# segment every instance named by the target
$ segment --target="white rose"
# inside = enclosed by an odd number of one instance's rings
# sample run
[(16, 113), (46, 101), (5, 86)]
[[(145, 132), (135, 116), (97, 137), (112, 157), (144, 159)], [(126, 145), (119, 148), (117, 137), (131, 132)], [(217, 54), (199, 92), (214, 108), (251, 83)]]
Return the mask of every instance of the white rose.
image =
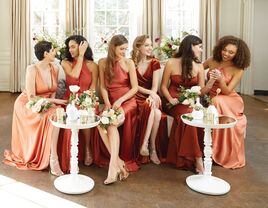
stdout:
[(39, 113), (41, 110), (41, 105), (35, 105), (31, 108), (33, 112)]
[(108, 124), (109, 124), (109, 120), (108, 117), (102, 116), (100, 122), (105, 125)]
[(108, 114), (110, 117), (115, 114), (115, 111), (112, 109), (111, 108), (108, 112)]
[(104, 112), (103, 110), (102, 116), (108, 117), (108, 111), (106, 109)]
[(201, 87), (199, 86), (192, 86), (190, 90), (192, 91), (190, 92), (194, 92), (200, 94)]
[(175, 50), (179, 47), (177, 45), (172, 45), (172, 50)]
[(185, 99), (182, 103), (184, 105), (189, 105), (190, 104), (188, 100), (189, 99)]
[(84, 102), (88, 104), (89, 105), (93, 104), (92, 103), (92, 99), (90, 97), (86, 97)]

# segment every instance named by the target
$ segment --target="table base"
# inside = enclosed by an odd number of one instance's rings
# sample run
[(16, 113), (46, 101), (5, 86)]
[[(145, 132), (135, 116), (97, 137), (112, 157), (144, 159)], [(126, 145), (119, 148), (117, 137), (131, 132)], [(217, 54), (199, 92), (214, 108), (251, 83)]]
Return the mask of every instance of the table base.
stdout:
[(230, 184), (225, 181), (219, 178), (213, 176), (197, 175), (193, 175), (188, 177), (187, 176), (186, 182), (189, 187), (194, 190), (198, 192), (210, 195), (222, 195), (228, 193), (230, 190)]
[(61, 176), (56, 179), (55, 178), (54, 185), (55, 187), (58, 191), (69, 194), (82, 194), (91, 191), (95, 185), (94, 180), (87, 176), (78, 174), (76, 175), (67, 174), (62, 176)]

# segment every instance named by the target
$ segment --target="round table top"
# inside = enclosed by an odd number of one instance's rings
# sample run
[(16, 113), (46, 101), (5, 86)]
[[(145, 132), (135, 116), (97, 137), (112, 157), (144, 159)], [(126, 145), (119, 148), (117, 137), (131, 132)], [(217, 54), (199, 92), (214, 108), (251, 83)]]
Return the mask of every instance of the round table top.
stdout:
[(57, 122), (55, 118), (55, 116), (51, 116), (49, 119), (51, 123), (55, 126), (60, 128), (71, 129), (84, 129), (96, 127), (98, 125), (100, 121), (100, 117), (97, 115), (95, 115), (95, 117), (94, 122), (90, 122), (85, 124), (81, 124), (79, 119), (74, 122), (70, 122), (66, 123), (67, 122), (61, 123)]
[(186, 118), (192, 114), (184, 114), (180, 116), (182, 120), (185, 124), (197, 127), (204, 128), (222, 129), (226, 128), (230, 128), (234, 126), (237, 122), (238, 121), (234, 118), (229, 116), (224, 116), (226, 115), (219, 116), (218, 121), (217, 123), (208, 123), (206, 122), (202, 119), (194, 119), (190, 120)]

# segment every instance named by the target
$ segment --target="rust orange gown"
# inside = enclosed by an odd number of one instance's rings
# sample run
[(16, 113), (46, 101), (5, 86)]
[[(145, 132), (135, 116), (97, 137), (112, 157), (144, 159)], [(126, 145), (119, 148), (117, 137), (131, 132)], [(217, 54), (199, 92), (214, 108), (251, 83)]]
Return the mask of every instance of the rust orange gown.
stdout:
[[(30, 170), (41, 170), (47, 168), (49, 164), (50, 151), (51, 143), (51, 136), (54, 128), (56, 128), (50, 123), (49, 118), (55, 112), (56, 106), (54, 105), (45, 112), (41, 113), (35, 113), (30, 109), (26, 109), (26, 103), (29, 101), (27, 96), (26, 89), (17, 98), (14, 104), (12, 130), (11, 151), (5, 150), (4, 157), (5, 155), (4, 163), (10, 165), (15, 166), (19, 169)], [(52, 94), (56, 92), (57, 86), (57, 81), (58, 71), (50, 65), (52, 85), (50, 89), (45, 81), (44, 82), (38, 68), (35, 66), (36, 75), (35, 80), (36, 96), (38, 96), (46, 98), (50, 98)]]
[[(138, 167), (135, 161), (134, 150), (136, 126), (137, 110), (137, 104), (134, 96), (123, 103), (122, 103), (121, 107), (123, 108), (125, 115), (125, 120), (123, 124), (118, 128), (120, 136), (120, 143), (119, 154), (120, 158), (126, 162), (127, 169), (130, 171), (137, 171)], [(113, 105), (114, 102), (129, 91), (131, 88), (130, 80), (128, 72), (124, 71), (120, 65), (117, 61), (114, 68), (114, 77), (111, 83), (105, 80), (109, 98), (110, 103)], [(104, 166), (109, 164), (110, 155), (101, 139), (100, 135), (95, 135), (94, 141), (93, 154), (95, 164), (99, 166)]]
[[(213, 159), (216, 163), (221, 165), (226, 168), (239, 168), (245, 166), (245, 153), (244, 140), (246, 128), (247, 121), (246, 117), (243, 112), (244, 110), (244, 104), (242, 98), (233, 90), (229, 95), (225, 95), (219, 94), (218, 96), (214, 97), (216, 95), (216, 91), (219, 87), (219, 83), (215, 82), (209, 94), (213, 97), (213, 103), (218, 110), (219, 114), (224, 115), (230, 116), (237, 119), (237, 124), (233, 128), (213, 130), (213, 142), (212, 140), (213, 148)], [(223, 73), (226, 84), (228, 85), (232, 78), (231, 74), (228, 74), (223, 68), (219, 70)]]
[[(168, 108), (166, 104), (167, 102), (164, 98), (163, 105), (165, 112), (172, 116), (174, 119), (171, 129), (168, 147), (167, 159), (166, 162), (173, 164), (178, 168), (183, 169), (190, 170), (194, 171), (195, 157), (203, 157), (202, 151), (203, 143), (203, 129), (198, 128), (194, 127), (184, 124), (180, 117), (181, 117), (181, 114), (189, 113), (193, 110), (187, 105), (179, 104), (169, 108)], [(194, 77), (189, 81), (183, 81), (181, 75), (171, 75), (170, 80), (170, 84), (168, 90), (170, 94), (173, 98), (178, 98), (178, 89), (180, 85), (186, 88), (190, 88), (193, 86), (198, 85), (198, 76)]]
[[(137, 148), (136, 147), (138, 157), (137, 160), (140, 163), (147, 163), (151, 160), (149, 160), (149, 156), (143, 156), (139, 154), (139, 151), (143, 143), (146, 130), (149, 116), (151, 111), (151, 109), (149, 105), (146, 101), (148, 95), (137, 92), (136, 94), (136, 98), (138, 106), (138, 116), (136, 136)], [(162, 114), (156, 139), (156, 148), (157, 154), (161, 162), (164, 162), (166, 157), (167, 151), (168, 139), (167, 122), (167, 118), (166, 114)], [(136, 70), (137, 74), (138, 81), (138, 85), (147, 89), (151, 89), (152, 88), (153, 76), (153, 72), (160, 69), (160, 64), (159, 60), (155, 59), (152, 59), (146, 71), (143, 75), (140, 74), (138, 70)]]
[[(71, 138), (71, 130), (69, 129), (61, 129), (60, 131), (58, 145), (58, 152), (60, 165), (63, 172), (69, 172), (70, 168), (70, 160)], [(69, 89), (70, 84), (71, 85), (76, 85), (80, 87), (78, 94), (79, 94), (89, 89), (92, 81), (92, 76), (86, 64), (86, 61), (83, 61), (82, 68), (78, 79), (76, 79), (68, 75), (66, 75), (66, 87), (67, 87), (64, 99), (68, 99), (71, 93)], [(85, 144), (83, 135), (80, 130), (79, 134), (78, 153), (78, 160), (81, 161), (84, 159), (84, 144)], [(77, 62), (78, 61), (74, 60), (72, 66), (73, 69)], [(95, 128), (94, 127), (91, 132), (92, 135), (95, 130)]]

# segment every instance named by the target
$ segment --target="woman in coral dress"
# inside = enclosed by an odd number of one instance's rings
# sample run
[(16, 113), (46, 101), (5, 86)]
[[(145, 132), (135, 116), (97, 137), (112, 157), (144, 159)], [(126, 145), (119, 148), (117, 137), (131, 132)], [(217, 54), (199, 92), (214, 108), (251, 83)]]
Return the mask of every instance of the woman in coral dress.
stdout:
[[(65, 100), (54, 99), (57, 87), (58, 67), (52, 63), (54, 61), (56, 52), (52, 47), (52, 42), (40, 41), (34, 46), (35, 54), (39, 61), (35, 64), (28, 66), (26, 73), (26, 88), (19, 96), (16, 100), (14, 106), (12, 132), (11, 151), (5, 150), (5, 156), (4, 163), (10, 165), (15, 166), (19, 169), (30, 170), (42, 170), (47, 168), (50, 163), (51, 173), (58, 176), (63, 174), (59, 165), (57, 153), (57, 145), (59, 129), (50, 123), (49, 118), (52, 114), (54, 114), (57, 107), (56, 105), (61, 105), (66, 104)], [(37, 96), (45, 98), (51, 103), (54, 104), (48, 110), (40, 113), (34, 112), (26, 107), (26, 105), (30, 100), (34, 100)]]
[(98, 127), (101, 137), (110, 155), (108, 175), (103, 184), (110, 184), (115, 182), (118, 178), (122, 179), (126, 179), (128, 175), (124, 161), (134, 161), (134, 148), (135, 130), (137, 110), (137, 106), (135, 98), (135, 93), (137, 92), (138, 86), (134, 62), (124, 57), (128, 46), (128, 40), (122, 35), (114, 35), (110, 41), (109, 45), (107, 58), (102, 59), (99, 61), (100, 77), (100, 89), (105, 105), (105, 109), (110, 109), (110, 108), (121, 111), (125, 118), (124, 121), (120, 121), (119, 125), (108, 125), (107, 131), (101, 127)]
[[(210, 91), (210, 95), (214, 98), (212, 100), (217, 109), (220, 114), (230, 116), (237, 119), (237, 124), (233, 128), (217, 130), (213, 130), (213, 159), (216, 163), (221, 165), (226, 168), (239, 168), (245, 166), (245, 153), (244, 140), (247, 120), (243, 112), (244, 110), (244, 104), (240, 95), (235, 91), (235, 87), (239, 84), (244, 72), (244, 69), (250, 65), (250, 52), (248, 47), (244, 41), (238, 38), (231, 36), (225, 36), (219, 40), (213, 51), (213, 57), (204, 62), (204, 67), (210, 69), (209, 76), (214, 76), (216, 80)], [(221, 93), (215, 97), (217, 88), (221, 89)]]
[[(138, 124), (136, 134), (137, 147), (138, 151), (138, 156), (137, 160), (142, 163), (146, 163), (151, 160), (154, 164), (161, 164), (158, 155), (160, 155), (160, 159), (163, 161), (165, 157), (167, 149), (164, 147), (167, 147), (168, 136), (167, 131), (167, 123), (166, 116), (161, 114), (161, 100), (157, 93), (158, 88), (160, 64), (158, 60), (151, 57), (152, 51), (152, 42), (148, 35), (142, 35), (137, 37), (134, 41), (133, 45), (132, 58), (135, 64), (138, 81), (138, 91), (136, 94), (136, 99), (137, 101), (139, 114), (138, 115)], [(160, 145), (164, 142), (167, 145)], [(150, 144), (149, 150), (148, 148), (148, 144)], [(164, 155), (162, 154), (164, 151)]]
[[(93, 61), (93, 54), (91, 49), (88, 44), (86, 39), (80, 35), (72, 35), (66, 39), (65, 43), (67, 50), (66, 59), (61, 63), (66, 75), (66, 82), (67, 90), (64, 97), (67, 101), (70, 96), (70, 92), (69, 85), (76, 85), (80, 87), (78, 94), (82, 93), (87, 90), (91, 89), (95, 90), (97, 85), (98, 77), (98, 69), (97, 65)], [(67, 173), (70, 169), (70, 150), (71, 130), (67, 129), (62, 129), (60, 132), (60, 136), (58, 148), (62, 170)], [(91, 135), (95, 132), (88, 129), (84, 129), (80, 131), (79, 138), (79, 161), (83, 160), (84, 164), (88, 166), (92, 164), (93, 160), (92, 153), (92, 149), (90, 145), (90, 141)]]
[(202, 153), (202, 145), (203, 138), (202, 134), (203, 130), (201, 129), (184, 124), (180, 117), (183, 114), (192, 112), (192, 108), (187, 105), (183, 105), (178, 102), (179, 86), (182, 86), (187, 89), (197, 85), (204, 87), (204, 70), (202, 65), (199, 60), (202, 50), (202, 43), (201, 39), (193, 35), (189, 35), (184, 38), (179, 48), (179, 51), (166, 63), (161, 84), (161, 89), (164, 96), (163, 103), (163, 107), (165, 112), (174, 118), (170, 134), (167, 157), (167, 163), (173, 164), (178, 168), (196, 171), (200, 173), (203, 172)]

